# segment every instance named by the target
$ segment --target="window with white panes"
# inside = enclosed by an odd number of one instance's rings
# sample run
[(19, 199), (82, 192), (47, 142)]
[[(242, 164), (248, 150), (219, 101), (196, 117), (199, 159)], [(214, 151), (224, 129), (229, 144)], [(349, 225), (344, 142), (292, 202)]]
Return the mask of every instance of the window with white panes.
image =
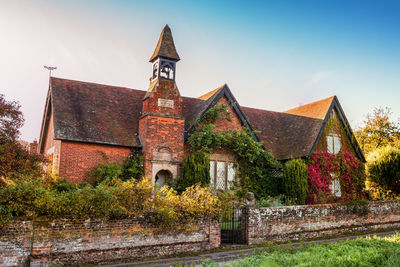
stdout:
[(338, 180), (335, 174), (331, 174), (332, 179), (331, 182), (328, 187), (331, 190), (332, 194), (336, 196), (336, 197), (340, 197), (342, 196), (341, 192), (341, 188), (339, 178)]
[(328, 153), (334, 154), (338, 154), (341, 148), (341, 143), (340, 138), (339, 136), (335, 134), (332, 134), (327, 136), (327, 149)]
[(236, 170), (233, 162), (217, 161), (210, 161), (210, 184), (216, 188), (217, 189), (224, 190), (231, 189), (235, 180), (236, 174)]

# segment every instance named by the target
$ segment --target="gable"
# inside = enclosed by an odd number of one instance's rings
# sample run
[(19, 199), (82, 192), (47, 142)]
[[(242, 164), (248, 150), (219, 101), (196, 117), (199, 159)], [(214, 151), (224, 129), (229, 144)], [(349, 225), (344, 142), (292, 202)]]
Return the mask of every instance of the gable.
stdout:
[(192, 121), (188, 122), (184, 122), (189, 126), (187, 131), (185, 133), (185, 141), (195, 130), (202, 122), (205, 114), (213, 107), (218, 104), (219, 101), (223, 98), (227, 100), (228, 106), (232, 109), (231, 113), (238, 117), (242, 126), (246, 127), (249, 131), (249, 132), (256, 141), (260, 141), (254, 132), (251, 126), (236, 99), (235, 99), (228, 86), (225, 84), (215, 90), (200, 97), (199, 99), (204, 101), (202, 108), (198, 113), (193, 116)]
[(332, 102), (326, 115), (324, 120), (323, 125), (317, 138), (315, 142), (310, 155), (317, 150), (326, 151), (326, 134), (333, 133), (339, 135), (342, 143), (346, 145), (345, 149), (350, 152), (351, 152), (362, 162), (366, 162), (364, 155), (354, 135), (341, 106), (336, 96), (333, 96)]

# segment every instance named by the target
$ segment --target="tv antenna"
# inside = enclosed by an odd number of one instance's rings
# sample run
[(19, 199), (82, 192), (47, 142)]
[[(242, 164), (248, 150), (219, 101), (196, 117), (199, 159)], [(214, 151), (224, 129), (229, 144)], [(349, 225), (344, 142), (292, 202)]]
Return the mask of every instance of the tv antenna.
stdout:
[(48, 66), (44, 65), (43, 67), (49, 71), (49, 77), (51, 77), (51, 73), (52, 71), (57, 69), (57, 67), (55, 66)]

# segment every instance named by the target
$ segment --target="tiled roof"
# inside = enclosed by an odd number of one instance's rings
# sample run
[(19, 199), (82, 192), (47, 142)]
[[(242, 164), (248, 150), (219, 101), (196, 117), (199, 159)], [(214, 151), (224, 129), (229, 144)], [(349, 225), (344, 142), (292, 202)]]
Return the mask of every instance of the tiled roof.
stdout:
[(318, 136), (320, 130), (323, 124), (323, 120), (283, 113), (245, 107), (241, 107), (249, 122), (255, 131), (259, 139), (263, 144), (267, 151), (273, 154), (276, 159), (281, 160), (301, 157), (309, 155)]
[(55, 138), (57, 139), (110, 144), (124, 146), (140, 146), (140, 142), (137, 135), (138, 129), (138, 121), (142, 108), (142, 100), (146, 92), (144, 91), (112, 86), (56, 78), (52, 77), (50, 81), (52, 103), (54, 119)]
[[(115, 145), (131, 147), (140, 147), (140, 142), (138, 135), (138, 122), (141, 115), (143, 97), (145, 96), (146, 91), (56, 78), (52, 77), (50, 81), (50, 87), (51, 105), (53, 110), (55, 135), (56, 139)], [(310, 155), (323, 125), (325, 117), (334, 98), (332, 97), (283, 112), (277, 112), (238, 106), (242, 117), (255, 132), (258, 139), (263, 143), (264, 147), (279, 160), (301, 157)], [(221, 90), (228, 90), (226, 84), (198, 98), (183, 97), (183, 112), (185, 119), (185, 130), (187, 131), (193, 127), (202, 114), (216, 102), (221, 95)]]
[(155, 50), (149, 61), (152, 62), (158, 57), (163, 57), (179, 61), (180, 59), (175, 47), (172, 35), (171, 30), (167, 24), (163, 29), (161, 33)]
[(285, 111), (283, 112), (285, 113), (302, 116), (313, 118), (321, 119), (325, 119), (327, 113), (335, 97), (334, 96), (314, 102), (304, 105)]

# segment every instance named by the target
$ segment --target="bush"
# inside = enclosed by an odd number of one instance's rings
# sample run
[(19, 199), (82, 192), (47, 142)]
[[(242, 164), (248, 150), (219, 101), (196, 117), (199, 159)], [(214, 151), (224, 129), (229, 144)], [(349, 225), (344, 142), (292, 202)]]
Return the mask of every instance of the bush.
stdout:
[(284, 206), (284, 201), (282, 200), (286, 197), (283, 195), (279, 195), (275, 197), (265, 197), (261, 199), (257, 202), (256, 207), (273, 207)]
[(0, 223), (6, 223), (14, 217), (25, 217), (30, 219), (41, 216), (51, 219), (61, 218), (71, 218), (75, 219), (90, 218), (112, 219), (123, 218), (136, 218), (143, 217), (163, 227), (178, 225), (184, 225), (205, 218), (214, 218), (219, 214), (221, 206), (218, 197), (212, 194), (210, 188), (203, 188), (198, 185), (187, 188), (180, 196), (172, 188), (165, 186), (159, 191), (154, 188), (152, 182), (148, 179), (122, 181), (118, 179), (111, 185), (100, 184), (96, 188), (86, 184), (68, 186), (63, 179), (55, 178), (53, 182), (25, 178), (12, 185), (0, 189)]
[(180, 193), (184, 191), (188, 187), (198, 184), (202, 186), (208, 186), (210, 183), (210, 162), (209, 158), (205, 153), (201, 152), (190, 154), (186, 156), (182, 163), (181, 175), (176, 181), (171, 184), (174, 188), (176, 190)]
[(289, 204), (305, 205), (308, 191), (308, 168), (306, 163), (301, 159), (293, 159), (288, 161), (284, 164), (283, 171), (283, 189), (286, 196), (286, 202)]
[(144, 173), (143, 158), (138, 152), (134, 151), (128, 157), (122, 164), (117, 162), (108, 163), (103, 163), (93, 168), (86, 174), (85, 178), (85, 182), (91, 185), (96, 186), (103, 184), (109, 184), (114, 182), (114, 180), (119, 179), (125, 181), (132, 179), (140, 179), (143, 177)]
[(368, 179), (373, 182), (377, 184), (386, 190), (390, 190), (397, 194), (400, 194), (400, 149), (390, 146), (385, 146), (387, 147), (380, 148), (370, 154), (367, 161), (367, 171)]

